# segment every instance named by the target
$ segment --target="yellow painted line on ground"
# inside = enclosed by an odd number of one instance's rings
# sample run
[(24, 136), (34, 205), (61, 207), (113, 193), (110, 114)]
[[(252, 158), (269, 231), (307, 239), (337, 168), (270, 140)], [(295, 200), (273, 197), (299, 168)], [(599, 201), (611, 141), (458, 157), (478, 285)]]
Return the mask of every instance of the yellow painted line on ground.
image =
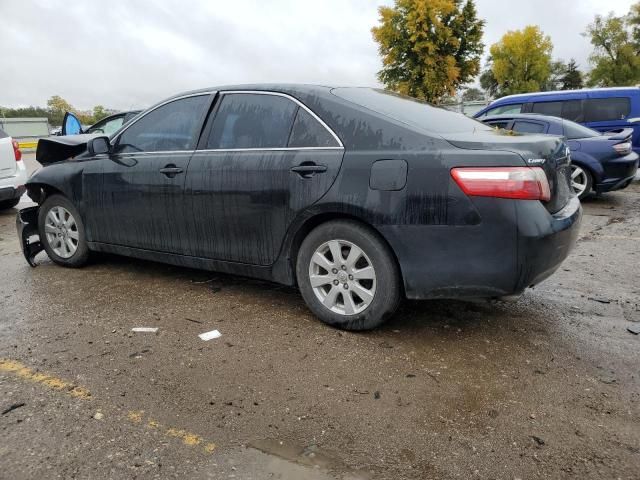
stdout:
[(88, 390), (75, 384), (54, 376), (38, 372), (28, 367), (17, 361), (5, 359), (0, 359), (0, 372), (4, 372), (11, 373), (23, 379), (42, 384), (52, 389), (64, 392), (76, 398), (88, 399), (92, 396)]
[[(61, 391), (77, 398), (86, 399), (91, 398), (91, 394), (87, 389), (74, 384), (52, 375), (47, 374), (36, 371), (15, 360), (4, 359), (0, 359), (0, 372), (12, 374), (19, 378), (41, 384), (56, 391)], [(166, 437), (181, 439), (184, 445), (191, 447), (197, 447), (202, 449), (205, 453), (210, 454), (216, 449), (216, 444), (212, 442), (207, 442), (200, 436), (182, 429), (168, 426), (164, 426), (155, 420), (147, 417), (145, 422), (144, 410), (127, 412), (126, 418), (133, 424), (146, 428), (156, 430)], [(103, 409), (98, 409), (98, 412), (102, 413)], [(122, 415), (116, 415), (116, 417), (122, 417)]]
[(144, 421), (144, 411), (129, 411), (127, 417), (131, 423), (145, 426), (147, 428), (160, 431), (164, 436), (181, 439), (182, 443), (188, 446), (193, 447), (201, 446), (205, 453), (212, 453), (216, 448), (216, 444), (212, 442), (207, 442), (200, 436), (182, 429), (164, 426), (155, 420), (148, 417), (145, 423)]
[(27, 149), (36, 148), (38, 143), (38, 141), (27, 141), (23, 142), (19, 142), (19, 148), (23, 149)]

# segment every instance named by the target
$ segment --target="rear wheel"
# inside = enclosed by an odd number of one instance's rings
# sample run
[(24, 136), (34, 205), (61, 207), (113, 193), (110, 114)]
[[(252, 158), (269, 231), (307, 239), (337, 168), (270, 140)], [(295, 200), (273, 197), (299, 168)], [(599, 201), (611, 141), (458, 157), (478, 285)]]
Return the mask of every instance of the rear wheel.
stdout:
[(61, 195), (52, 195), (46, 199), (39, 210), (38, 224), (41, 241), (49, 257), (57, 264), (69, 267), (79, 267), (85, 265), (89, 256), (89, 251), (86, 241), (82, 220), (75, 206), (65, 197)]
[(311, 232), (302, 243), (298, 254), (296, 270), (299, 288), (308, 306), (314, 314), (327, 324), (347, 330), (365, 330), (377, 327), (390, 317), (398, 306), (401, 295), (400, 275), (395, 261), (388, 247), (374, 232), (357, 222), (340, 220), (322, 224)]
[(0, 210), (10, 209), (14, 207), (19, 203), (20, 199), (21, 198), (18, 198), (9, 200), (1, 201), (0, 204)]
[(573, 164), (571, 167), (571, 185), (579, 199), (581, 200), (590, 194), (592, 189), (592, 176), (588, 170), (577, 165)]

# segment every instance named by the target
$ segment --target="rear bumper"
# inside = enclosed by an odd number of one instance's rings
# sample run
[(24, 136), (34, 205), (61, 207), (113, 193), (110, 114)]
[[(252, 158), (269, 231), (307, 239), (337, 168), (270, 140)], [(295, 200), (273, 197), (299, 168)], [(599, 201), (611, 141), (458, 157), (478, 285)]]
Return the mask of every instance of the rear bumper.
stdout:
[(612, 161), (603, 166), (604, 168), (603, 180), (595, 186), (596, 193), (602, 193), (626, 188), (634, 178), (638, 169), (638, 155), (634, 153), (618, 160)]
[(26, 189), (24, 185), (21, 185), (16, 188), (12, 187), (3, 187), (5, 188), (0, 187), (0, 202), (2, 201), (13, 200), (21, 197), (25, 193)]
[(478, 198), (473, 199), (482, 219), (479, 225), (459, 226), (434, 225), (378, 226), (379, 230), (390, 244), (398, 259), (403, 277), (406, 297), (410, 299), (499, 297), (520, 294), (528, 287), (540, 282), (552, 274), (567, 256), (576, 242), (582, 217), (582, 208), (577, 198), (573, 197), (563, 209), (555, 214), (550, 214), (540, 202), (499, 199)]

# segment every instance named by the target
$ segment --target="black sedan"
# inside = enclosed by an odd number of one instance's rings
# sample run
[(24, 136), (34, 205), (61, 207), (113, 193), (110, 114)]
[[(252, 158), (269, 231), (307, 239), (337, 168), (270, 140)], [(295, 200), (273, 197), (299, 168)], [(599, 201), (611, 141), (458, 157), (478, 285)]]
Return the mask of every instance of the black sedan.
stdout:
[(515, 114), (511, 115), (498, 115), (481, 118), (483, 122), (494, 127), (521, 133), (549, 134), (562, 136), (566, 139), (571, 151), (572, 163), (572, 187), (581, 200), (594, 192), (598, 194), (626, 188), (634, 179), (638, 166), (638, 155), (632, 149), (632, 139), (633, 129), (623, 129), (602, 133), (571, 121), (557, 117), (532, 114)]
[(112, 136), (77, 135), (40, 140), (36, 157), (44, 166), (27, 183), (28, 194), (39, 206), (21, 210), (16, 223), (29, 264), (43, 247), (54, 262), (67, 267), (84, 266), (93, 250), (254, 277), (298, 286), (309, 308), (324, 322), (342, 328), (356, 330), (374, 328), (392, 315), (402, 297), (413, 299), (512, 296), (552, 275), (575, 243), (581, 217), (580, 203), (570, 188), (568, 147), (557, 137), (505, 135), (473, 119), (377, 89), (284, 85), (254, 85), (214, 88), (177, 95), (150, 108)]

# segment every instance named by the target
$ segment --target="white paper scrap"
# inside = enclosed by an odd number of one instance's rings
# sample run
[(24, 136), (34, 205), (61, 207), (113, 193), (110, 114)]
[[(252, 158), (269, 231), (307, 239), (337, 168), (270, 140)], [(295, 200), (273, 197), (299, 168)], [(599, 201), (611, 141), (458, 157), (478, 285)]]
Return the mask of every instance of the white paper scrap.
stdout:
[(206, 332), (198, 335), (201, 340), (206, 341), (217, 338), (221, 337), (221, 333), (217, 330), (211, 330), (213, 331)]
[(157, 333), (158, 329), (158, 327), (135, 327), (131, 329), (132, 332), (147, 333)]

